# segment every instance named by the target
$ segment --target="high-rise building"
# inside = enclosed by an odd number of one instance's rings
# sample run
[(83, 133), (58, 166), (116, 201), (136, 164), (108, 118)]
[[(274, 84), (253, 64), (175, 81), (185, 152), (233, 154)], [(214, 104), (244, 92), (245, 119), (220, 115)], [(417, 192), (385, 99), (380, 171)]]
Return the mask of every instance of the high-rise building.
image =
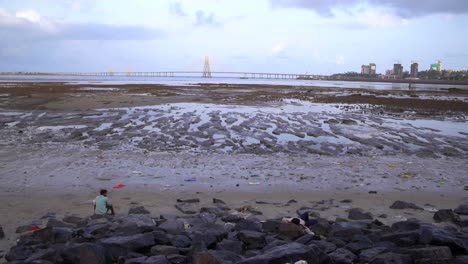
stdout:
[(362, 65), (361, 68), (361, 74), (364, 75), (375, 75), (376, 73), (376, 65), (375, 63), (371, 63), (368, 65)]
[(401, 77), (403, 76), (403, 66), (400, 64), (394, 64), (394, 66), (393, 71), (394, 75)]
[(418, 63), (413, 63), (411, 64), (411, 68), (410, 77), (413, 78), (417, 78), (418, 76)]
[(371, 70), (370, 66), (368, 65), (362, 65), (361, 68), (361, 74), (364, 75), (369, 75)]
[(442, 62), (439, 60), (437, 63), (433, 64), (430, 65), (430, 70), (432, 70), (440, 72), (442, 71)]
[(370, 74), (372, 75), (376, 75), (376, 65), (375, 63), (371, 63), (369, 64), (370, 68)]

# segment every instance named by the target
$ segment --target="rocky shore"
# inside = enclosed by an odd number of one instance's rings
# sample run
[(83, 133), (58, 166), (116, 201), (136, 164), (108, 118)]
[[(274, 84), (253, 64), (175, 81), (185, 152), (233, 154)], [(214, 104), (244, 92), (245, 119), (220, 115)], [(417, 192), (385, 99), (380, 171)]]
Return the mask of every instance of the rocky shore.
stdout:
[[(212, 205), (197, 210), (198, 198), (191, 199), (178, 199), (175, 207), (184, 215), (162, 214), (156, 217), (142, 206), (130, 208), (128, 215), (82, 217), (75, 215), (67, 215), (60, 220), (53, 214), (45, 215), (42, 220), (17, 228), (18, 238), (17, 243), (6, 253), (5, 258), (10, 263), (123, 263), (127, 264), (148, 263), (194, 263), (198, 264), (225, 263), (253, 264), (272, 263), (369, 263), (376, 264), (393, 263), (410, 264), (451, 263), (455, 264), (468, 263), (468, 204), (463, 204), (454, 209), (444, 209), (436, 211), (433, 217), (435, 223), (424, 223), (414, 219), (397, 222), (388, 227), (378, 219), (388, 217), (381, 215), (377, 217), (359, 208), (347, 209), (347, 218), (338, 218), (334, 221), (322, 218), (318, 212), (308, 208), (298, 208), (297, 213), (306, 213), (317, 222), (309, 228), (315, 233), (306, 235), (302, 228), (294, 224), (282, 222), (280, 218), (261, 221), (257, 217), (263, 213), (252, 206), (231, 209), (224, 201), (214, 198)], [(395, 210), (407, 209), (420, 210), (417, 205), (403, 201), (396, 201), (389, 207)], [(295, 204), (296, 200), (291, 200), (286, 203)], [(0, 227), (0, 239), (4, 236)]]

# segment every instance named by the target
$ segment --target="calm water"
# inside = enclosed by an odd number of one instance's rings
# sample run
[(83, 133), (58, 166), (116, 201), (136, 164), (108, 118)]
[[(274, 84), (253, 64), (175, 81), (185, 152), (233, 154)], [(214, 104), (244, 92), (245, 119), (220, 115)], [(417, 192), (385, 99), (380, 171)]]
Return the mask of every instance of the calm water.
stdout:
[[(281, 85), (304, 86), (330, 87), (345, 88), (367, 89), (376, 90), (408, 90), (408, 84), (400, 83), (361, 82), (337, 81), (313, 80), (272, 79), (254, 79), (226, 78), (216, 77), (212, 78), (188, 77), (150, 77), (128, 76), (25, 76), (19, 76), (1, 75), (0, 82), (65, 82), (81, 84), (104, 84), (108, 85), (135, 84), (158, 84), (172, 86), (176, 86), (197, 85), (201, 83), (212, 84), (224, 83), (227, 84), (242, 84), (265, 85)], [(468, 85), (454, 85), (432, 84), (412, 84), (412, 89), (423, 90), (438, 90), (452, 88), (468, 89)]]

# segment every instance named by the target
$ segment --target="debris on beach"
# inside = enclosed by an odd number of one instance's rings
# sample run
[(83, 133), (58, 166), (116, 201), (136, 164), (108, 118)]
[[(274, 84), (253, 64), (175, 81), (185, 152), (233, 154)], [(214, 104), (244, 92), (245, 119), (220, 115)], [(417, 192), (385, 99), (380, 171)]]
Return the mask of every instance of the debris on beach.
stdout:
[(113, 185), (113, 189), (120, 189), (126, 187), (126, 185), (122, 184), (118, 184), (114, 186)]

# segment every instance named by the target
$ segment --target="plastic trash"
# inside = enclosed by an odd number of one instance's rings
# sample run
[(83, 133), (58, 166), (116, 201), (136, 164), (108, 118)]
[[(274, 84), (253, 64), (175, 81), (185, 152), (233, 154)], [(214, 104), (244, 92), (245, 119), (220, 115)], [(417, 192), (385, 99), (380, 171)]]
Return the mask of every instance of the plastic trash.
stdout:
[(396, 164), (388, 164), (389, 169), (390, 168), (395, 168), (399, 166)]
[(261, 183), (259, 182), (249, 182), (249, 185), (258, 185)]
[(196, 178), (188, 178), (183, 180), (186, 182), (195, 182), (196, 180)]
[(122, 184), (118, 184), (114, 186), (113, 185), (113, 189), (120, 189), (126, 187), (126, 185)]
[(39, 226), (35, 225), (31, 226), (28, 230), (29, 231), (34, 231), (41, 230), (41, 228)]
[(406, 179), (410, 179), (416, 176), (414, 175), (416, 174), (410, 173), (403, 173), (398, 176), (401, 178)]

